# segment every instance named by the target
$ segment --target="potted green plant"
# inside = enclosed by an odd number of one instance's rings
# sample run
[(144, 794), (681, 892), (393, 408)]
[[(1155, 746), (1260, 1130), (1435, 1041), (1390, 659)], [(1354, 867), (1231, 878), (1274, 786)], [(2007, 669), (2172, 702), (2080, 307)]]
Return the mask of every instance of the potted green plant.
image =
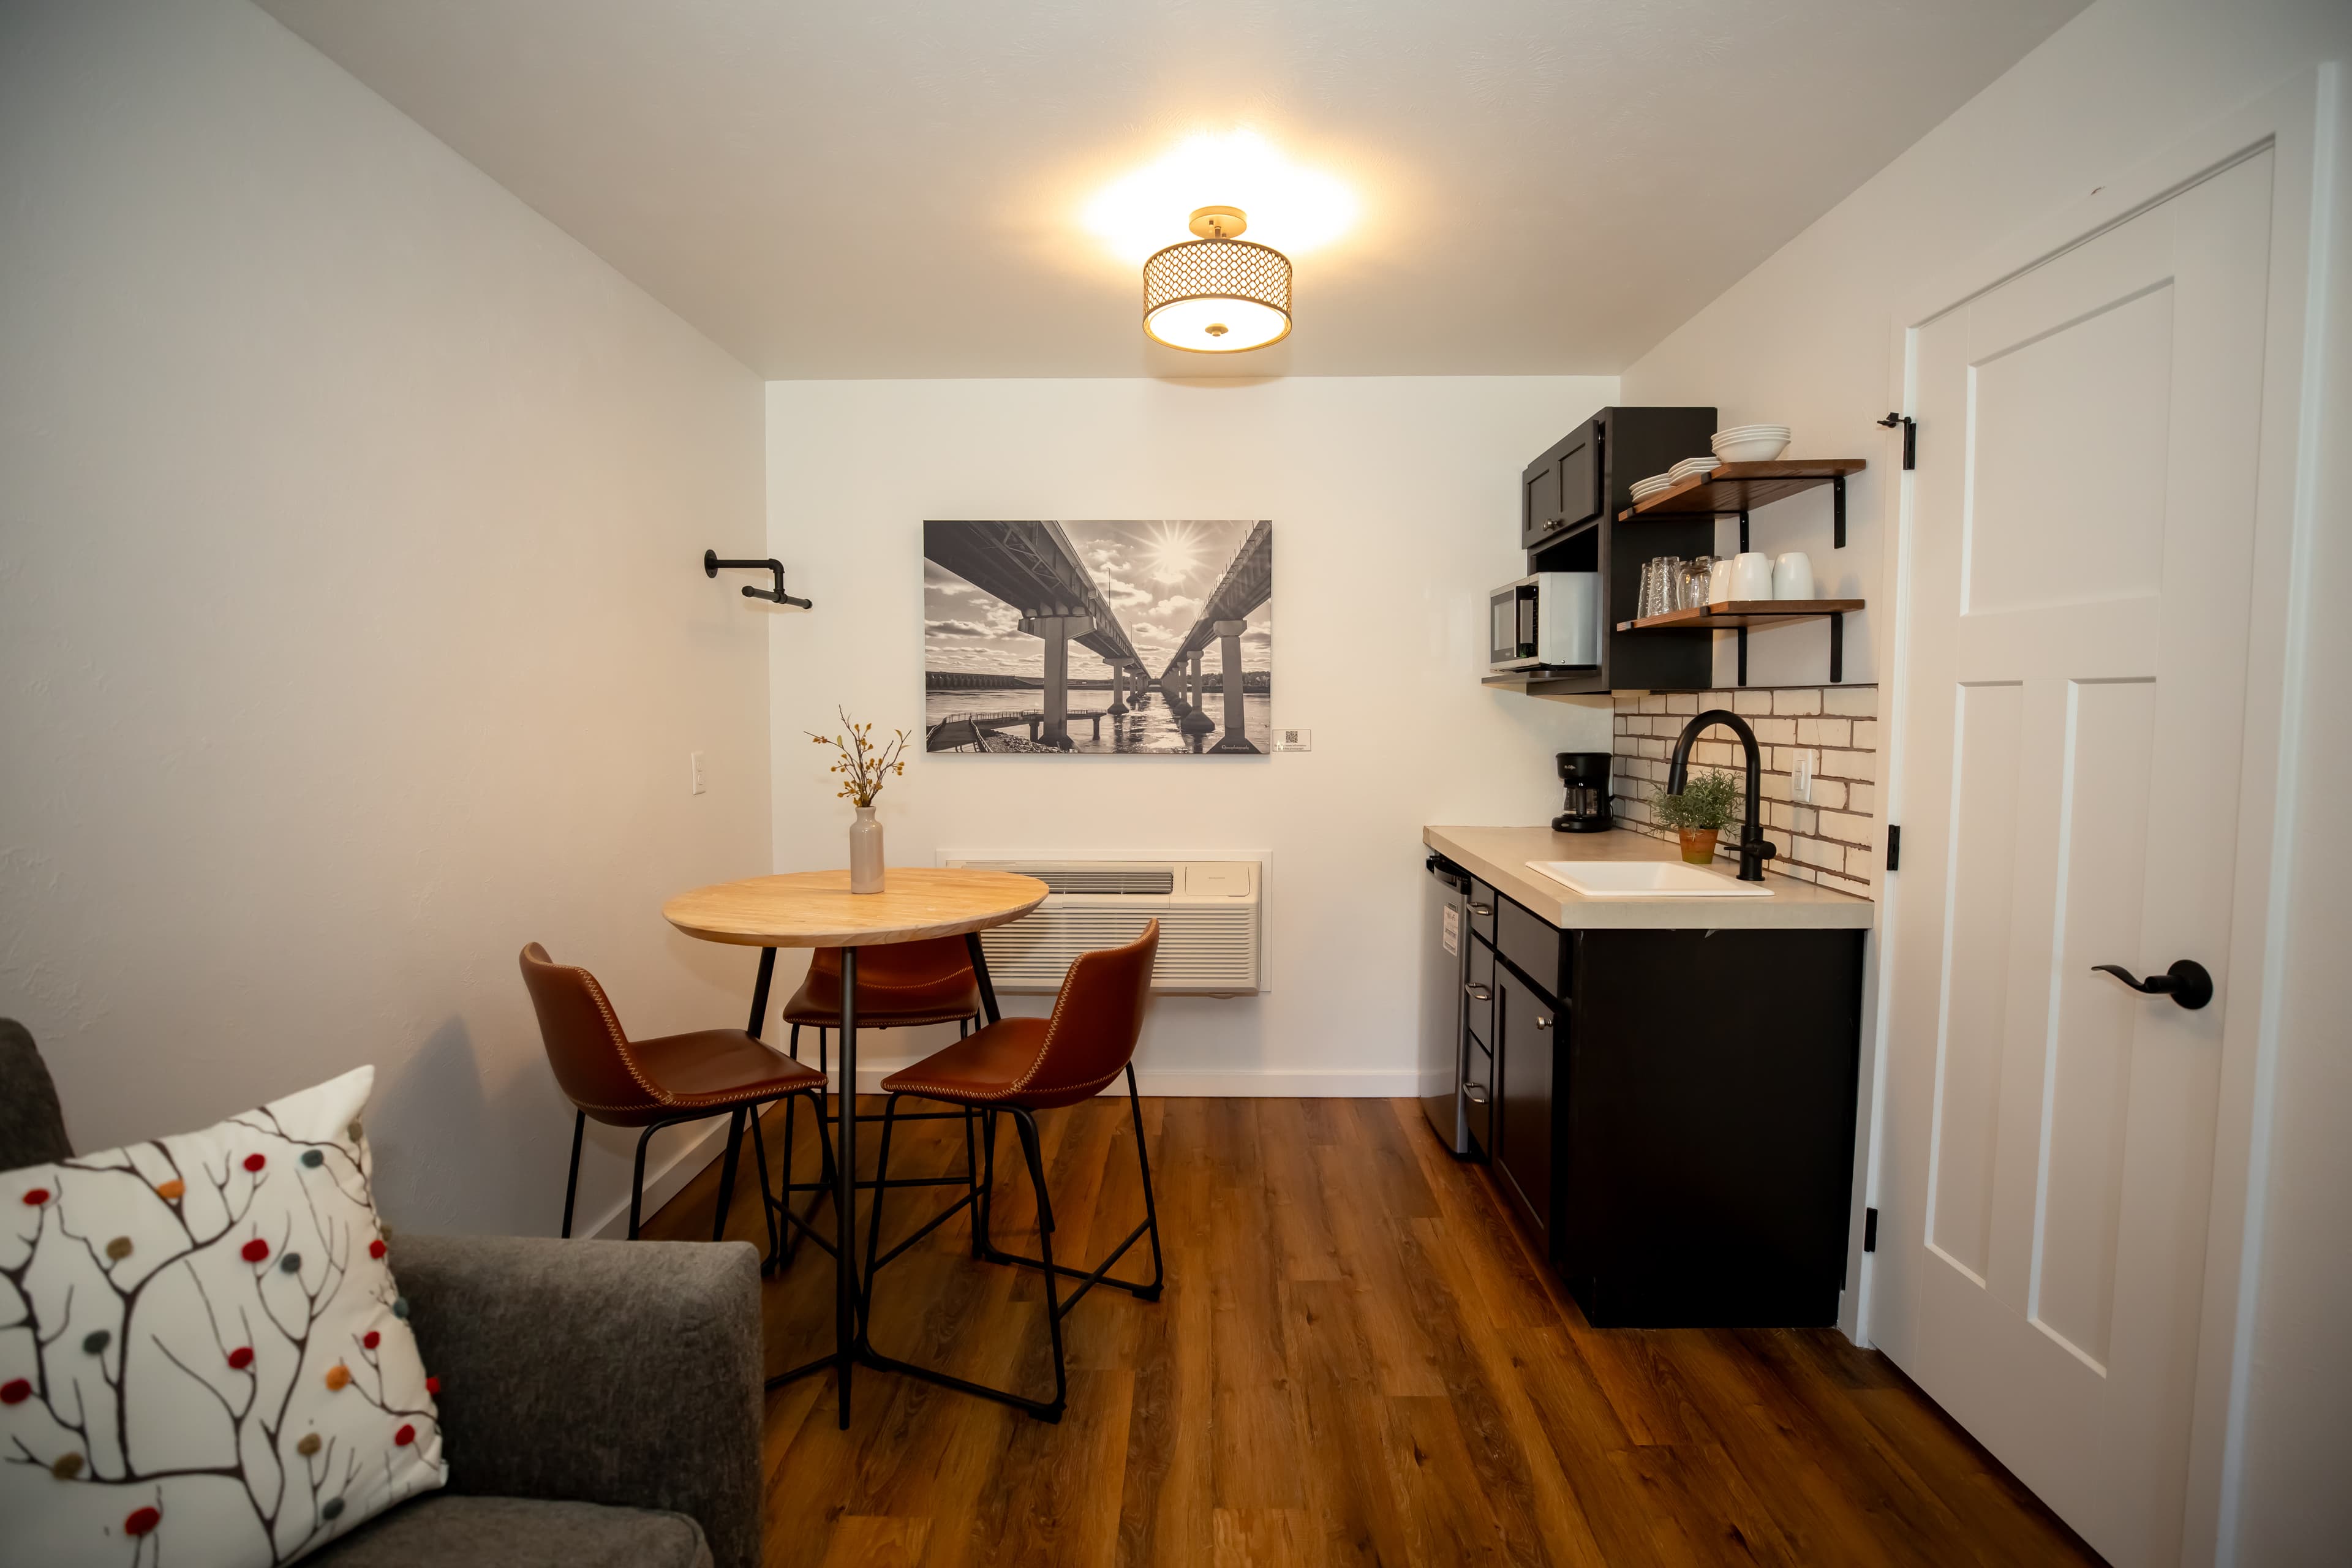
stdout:
[(1732, 824), (1743, 805), (1739, 786), (1728, 773), (1713, 769), (1686, 777), (1685, 790), (1679, 795), (1668, 794), (1662, 785), (1654, 793), (1650, 804), (1656, 822), (1678, 831), (1683, 860), (1702, 866), (1712, 862), (1719, 832)]

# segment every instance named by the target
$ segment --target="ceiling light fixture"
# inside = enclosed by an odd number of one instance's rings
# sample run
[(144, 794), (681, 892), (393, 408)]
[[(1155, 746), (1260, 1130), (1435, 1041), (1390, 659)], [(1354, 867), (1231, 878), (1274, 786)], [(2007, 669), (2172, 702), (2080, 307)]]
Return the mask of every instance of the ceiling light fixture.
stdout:
[(1233, 206), (1205, 206), (1192, 212), (1189, 227), (1199, 238), (1167, 246), (1144, 262), (1144, 331), (1156, 342), (1188, 352), (1220, 353), (1250, 351), (1281, 341), (1291, 331), (1292, 265), (1283, 252), (1236, 237), (1247, 227), (1245, 214)]

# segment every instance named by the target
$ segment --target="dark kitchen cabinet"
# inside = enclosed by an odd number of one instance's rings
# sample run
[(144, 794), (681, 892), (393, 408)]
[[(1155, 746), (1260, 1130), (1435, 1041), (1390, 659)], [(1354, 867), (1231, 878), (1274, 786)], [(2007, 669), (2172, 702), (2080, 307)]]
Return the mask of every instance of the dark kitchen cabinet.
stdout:
[(1491, 675), (1486, 682), (1555, 695), (1627, 689), (1701, 689), (1712, 684), (1713, 631), (1702, 628), (1618, 635), (1615, 625), (1633, 618), (1643, 562), (1654, 556), (1711, 554), (1716, 545), (1713, 517), (1652, 519), (1620, 524), (1618, 515), (1632, 505), (1631, 485), (1638, 479), (1664, 472), (1683, 458), (1708, 454), (1717, 413), (1713, 407), (1604, 407), (1526, 467), (1521, 479), (1521, 541), (1530, 572), (1598, 572), (1601, 576), (1601, 663), (1597, 668)]
[(1496, 1068), (1499, 1080), (1493, 1165), (1500, 1185), (1549, 1256), (1553, 1215), (1555, 1131), (1555, 1066), (1561, 1028), (1561, 1010), (1519, 973), (1499, 967), (1495, 986), (1495, 1014), (1498, 1040)]
[(1817, 1326), (1834, 1322), (1846, 1272), (1859, 1063), (1863, 931), (1838, 930), (1759, 931), (1558, 930), (1508, 900), (1499, 900), (1485, 1068), (1493, 1081), (1490, 1154), (1498, 1188), (1595, 1326)]

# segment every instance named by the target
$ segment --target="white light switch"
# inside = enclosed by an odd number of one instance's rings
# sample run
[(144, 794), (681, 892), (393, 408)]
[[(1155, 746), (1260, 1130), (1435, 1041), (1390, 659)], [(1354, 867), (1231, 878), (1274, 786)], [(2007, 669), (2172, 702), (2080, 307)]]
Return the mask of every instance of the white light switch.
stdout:
[(1794, 800), (1800, 803), (1810, 803), (1813, 790), (1815, 753), (1809, 750), (1798, 752), (1795, 756), (1791, 789)]
[(698, 795), (707, 792), (707, 783), (705, 766), (705, 754), (699, 751), (690, 752), (690, 793)]

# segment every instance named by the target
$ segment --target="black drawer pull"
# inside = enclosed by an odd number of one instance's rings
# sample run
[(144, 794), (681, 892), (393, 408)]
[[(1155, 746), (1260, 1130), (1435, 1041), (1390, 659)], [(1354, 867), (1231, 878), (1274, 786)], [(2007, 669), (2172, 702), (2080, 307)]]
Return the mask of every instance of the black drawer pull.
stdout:
[(1468, 906), (1469, 912), (1475, 918), (1487, 918), (1493, 916), (1495, 912), (1494, 906), (1473, 903)]
[(1473, 1000), (1484, 1002), (1491, 999), (1491, 991), (1486, 987), (1475, 983), (1465, 985), (1465, 992)]
[(1462, 1091), (1471, 1103), (1482, 1105), (1488, 1102), (1488, 1093), (1485, 1087), (1474, 1084), (1465, 1083)]

